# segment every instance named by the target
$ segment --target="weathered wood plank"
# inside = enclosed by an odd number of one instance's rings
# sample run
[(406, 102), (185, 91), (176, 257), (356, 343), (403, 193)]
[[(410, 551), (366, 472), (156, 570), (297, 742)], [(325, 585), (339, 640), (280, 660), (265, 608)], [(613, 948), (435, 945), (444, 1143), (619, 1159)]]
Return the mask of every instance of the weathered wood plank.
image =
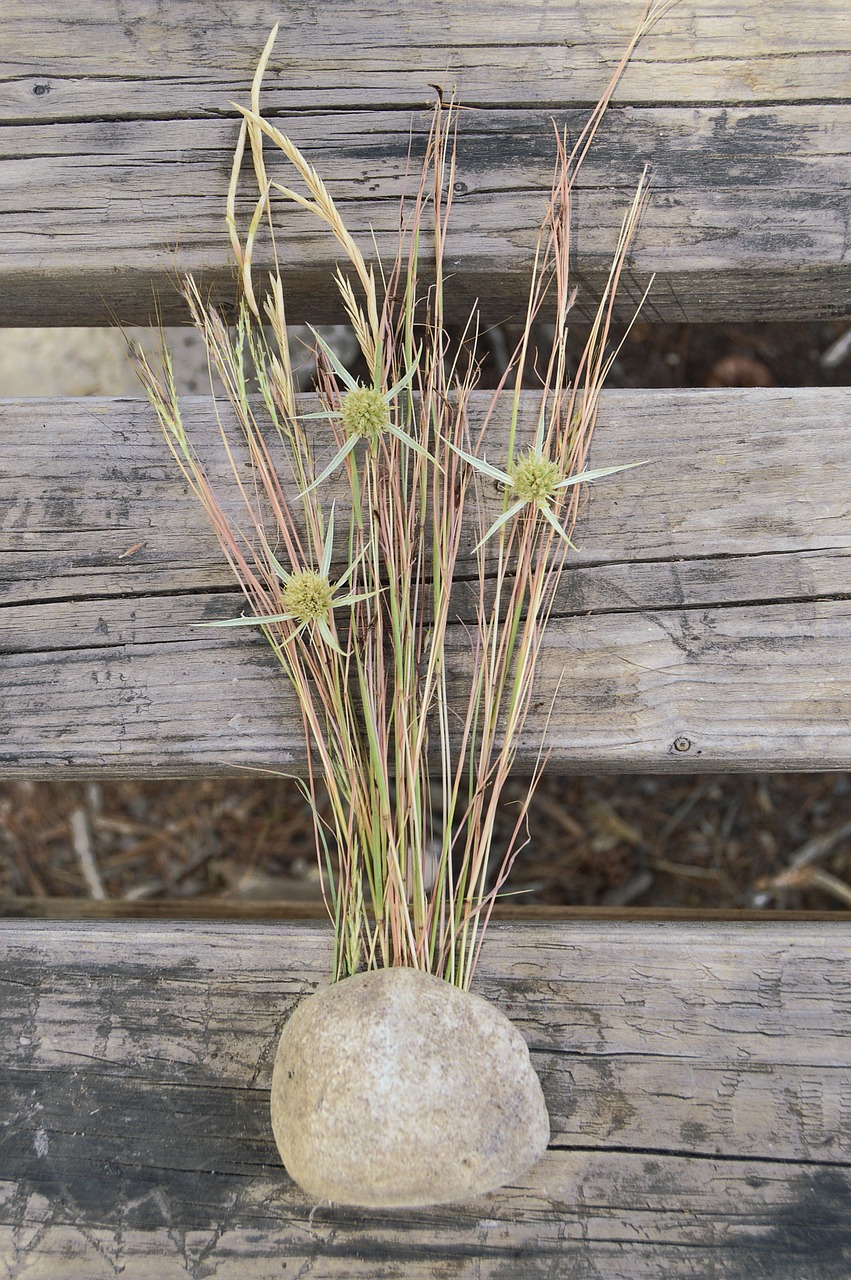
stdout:
[(271, 1060), (280, 1028), (299, 997), (326, 979), (330, 957), (328, 931), (315, 926), (102, 924), (73, 926), (0, 923), (0, 1090), (6, 1123), (0, 1137), (0, 1263), (17, 1276), (205, 1276), (270, 1277), (291, 1270), (315, 1277), (569, 1275), (734, 1280), (747, 1273), (787, 1280), (845, 1280), (851, 1263), (851, 1132), (847, 1108), (851, 1075), (851, 944), (845, 927), (813, 924), (609, 925), (590, 923), (494, 926), (475, 987), (506, 1010), (528, 1039), (553, 1119), (553, 1141), (543, 1163), (518, 1184), (471, 1205), (401, 1215), (312, 1206), (279, 1167), (266, 1120)]
[[(397, 4), (392, 0), (342, 0), (330, 7), (268, 0), (245, 0), (237, 7), (223, 7), (206, 0), (182, 0), (180, 7), (146, 5), (129, 14), (120, 0), (31, 0), (7, 14), (0, 91), (0, 121), (202, 116), (212, 109), (227, 111), (231, 100), (245, 92), (266, 36), (276, 21), (282, 26), (266, 89), (273, 110), (417, 108), (431, 98), (429, 82), (439, 82), (470, 106), (593, 104), (600, 93), (602, 71), (616, 64), (641, 9), (641, 0), (599, 0), (592, 5), (563, 0), (531, 4), (518, 0), (479, 0), (473, 7), (436, 0)], [(847, 94), (847, 12), (837, 0), (802, 6), (795, 0), (777, 0), (758, 17), (717, 0), (706, 0), (698, 7), (682, 2), (646, 39), (622, 82), (621, 100), (634, 103), (663, 101), (736, 103), (834, 100)]]
[[(583, 179), (576, 204), (578, 315), (592, 312), (633, 186), (647, 160), (653, 166), (653, 190), (624, 281), (620, 312), (627, 315), (656, 271), (646, 316), (675, 321), (844, 315), (849, 308), (845, 207), (848, 189), (849, 107), (810, 108), (629, 108), (613, 113)], [(231, 258), (224, 223), (224, 200), (237, 126), (217, 120), (8, 126), (3, 138), (12, 151), (0, 197), (2, 322), (18, 324), (61, 323), (152, 322), (152, 283), (166, 321), (185, 322), (185, 308), (173, 284), (175, 273), (194, 272), (231, 297)], [(454, 316), (466, 315), (477, 299), (490, 319), (517, 315), (526, 295), (537, 230), (552, 176), (552, 126), (547, 116), (517, 109), (462, 123), (456, 208), (445, 248), (454, 271), (447, 299)], [(372, 228), (383, 260), (392, 261), (410, 134), (411, 117), (396, 113), (302, 116), (291, 126), (300, 145), (323, 173), (350, 229), (369, 253)], [(338, 252), (333, 241), (300, 215), (285, 211), (288, 304), (293, 319), (337, 320), (341, 310), (331, 283)], [(583, 120), (574, 112), (558, 116), (575, 135)], [(417, 147), (428, 119), (421, 112), (414, 121)]]
[[(576, 537), (580, 548), (564, 581), (542, 659), (539, 694), (522, 757), (533, 758), (555, 683), (566, 668), (549, 731), (554, 765), (567, 770), (625, 769), (836, 768), (851, 764), (851, 623), (848, 502), (851, 468), (846, 439), (848, 391), (779, 390), (763, 392), (612, 392), (604, 395), (592, 466), (651, 458), (654, 463), (590, 488)], [(7, 775), (178, 775), (253, 767), (303, 769), (305, 749), (289, 692), (260, 636), (194, 630), (195, 621), (238, 614), (241, 605), (202, 513), (187, 496), (145, 403), (133, 401), (38, 402), (4, 404), (6, 473), (0, 498), (0, 700), (0, 766)], [(211, 476), (224, 474), (203, 399), (186, 402), (187, 423), (207, 441)], [(467, 643), (459, 626), (446, 652), (449, 668), (462, 696)], [(497, 459), (502, 425), (496, 420), (490, 457)]]
[[(575, 613), (681, 604), (688, 607), (839, 594), (846, 583), (842, 555), (849, 550), (848, 498), (851, 469), (847, 446), (849, 389), (781, 388), (765, 390), (604, 391), (592, 456), (594, 467), (647, 460), (647, 465), (586, 488), (566, 595)], [(4, 604), (54, 601), (79, 603), (82, 626), (87, 604), (102, 598), (219, 591), (233, 584), (202, 510), (188, 495), (146, 399), (93, 398), (0, 400), (4, 458), (0, 486), (0, 590)], [(185, 421), (217, 491), (226, 495), (230, 473), (208, 396), (189, 396), (182, 402)], [(485, 454), (498, 464), (508, 425), (506, 407), (492, 414)], [(532, 431), (537, 398), (525, 394), (517, 427), (522, 440)], [(474, 392), (469, 410), (474, 433), (491, 396)], [(333, 441), (317, 432), (315, 444), (318, 467), (333, 456)], [(345, 510), (345, 482), (330, 478), (327, 496)], [(486, 513), (492, 518), (500, 511), (500, 495), (493, 493)], [(201, 616), (191, 603), (187, 621)], [(317, 406), (305, 396), (305, 412)]]
[[(154, 286), (166, 319), (186, 319), (171, 282), (175, 271), (193, 270), (230, 291), (230, 267), (222, 211), (236, 129), (231, 99), (245, 100), (260, 43), (280, 11), (261, 0), (240, 6), (239, 20), (200, 0), (127, 20), (122, 5), (78, 0), (58, 11), (40, 0), (38, 22), (27, 8), (0, 58), (0, 111), (5, 145), (0, 173), (0, 324), (91, 323), (150, 319)], [(847, 239), (848, 145), (847, 25), (841, 0), (823, 4), (804, 15), (788, 0), (750, 24), (714, 0), (697, 15), (675, 10), (642, 45), (583, 177), (577, 206), (579, 310), (589, 311), (631, 188), (646, 160), (653, 165), (654, 194), (635, 247), (623, 299), (639, 297), (651, 272), (658, 272), (648, 315), (677, 320), (844, 315), (850, 304)], [(364, 7), (346, 3), (289, 10), (270, 75), (267, 105), (321, 169), (353, 230), (369, 250), (371, 227), (383, 256), (392, 256), (411, 133), (415, 155), (421, 147), (433, 82), (455, 87), (464, 102), (455, 224), (446, 248), (453, 267), (451, 303), (460, 315), (478, 298), (491, 319), (502, 319), (520, 306), (551, 167), (552, 115), (574, 135), (600, 90), (639, 8), (615, 0), (596, 6), (493, 4), (491, 13), (442, 4)], [(287, 220), (288, 291), (292, 316), (321, 320), (337, 315), (330, 281), (335, 245), (295, 216)]]

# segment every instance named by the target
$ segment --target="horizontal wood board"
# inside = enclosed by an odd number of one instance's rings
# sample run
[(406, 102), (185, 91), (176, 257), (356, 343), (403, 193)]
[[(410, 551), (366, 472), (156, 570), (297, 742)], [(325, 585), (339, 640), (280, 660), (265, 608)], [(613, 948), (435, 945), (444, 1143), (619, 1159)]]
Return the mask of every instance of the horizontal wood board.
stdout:
[[(643, 0), (548, 0), (479, 0), (474, 7), (441, 0), (397, 3), (393, 0), (341, 0), (330, 6), (287, 0), (243, 0), (239, 6), (220, 6), (208, 0), (182, 0), (179, 11), (168, 5), (138, 4), (132, 11), (120, 0), (28, 0), (26, 8), (11, 8), (5, 22), (4, 78), (0, 85), (0, 121), (64, 119), (205, 116), (212, 104), (222, 110), (250, 84), (261, 48), (275, 22), (281, 27), (266, 86), (271, 109), (304, 112), (328, 107), (415, 108), (432, 99), (429, 82), (438, 82), (472, 107), (555, 106), (566, 100), (588, 107), (598, 99), (601, 71), (616, 64), (641, 12)], [(622, 83), (623, 102), (658, 103), (662, 81), (680, 102), (773, 103), (806, 98), (833, 101), (847, 90), (845, 55), (849, 43), (845, 8), (835, 0), (803, 6), (796, 0), (776, 0), (760, 14), (716, 0), (683, 1), (645, 38)]]
[[(551, 699), (561, 678), (548, 735), (552, 767), (566, 771), (848, 768), (851, 763), (851, 525), (851, 459), (847, 448), (848, 390), (604, 392), (591, 466), (650, 460), (649, 464), (587, 487), (573, 555), (545, 642), (536, 698), (520, 758), (528, 766), (535, 757)], [(5, 776), (180, 776), (258, 768), (303, 771), (306, 755), (292, 696), (263, 638), (253, 631), (210, 632), (193, 624), (238, 615), (243, 606), (202, 512), (186, 492), (146, 403), (132, 400), (9, 401), (0, 405), (5, 469), (0, 485), (0, 763)], [(226, 472), (209, 404), (202, 397), (186, 400), (185, 417), (216, 483)], [(460, 623), (451, 633), (445, 661), (462, 699), (469, 643)], [(505, 413), (497, 413), (485, 453), (496, 462), (505, 430)], [(524, 402), (523, 432), (534, 417), (534, 395)], [(494, 491), (489, 517), (501, 509)]]
[(0, 1106), (0, 1274), (33, 1280), (62, 1274), (64, 1280), (230, 1277), (257, 1280), (291, 1274), (326, 1280), (339, 1277), (590, 1277), (809, 1280), (845, 1280), (851, 1269), (851, 951), (847, 927), (821, 924), (552, 924), (493, 926), (474, 988), (502, 1008), (526, 1036), (550, 1111), (553, 1137), (544, 1161), (515, 1185), (468, 1205), (401, 1213), (351, 1210), (312, 1202), (283, 1173), (268, 1129), (269, 1082), (277, 1036), (299, 999), (328, 979), (329, 930), (313, 925), (36, 924), (0, 922)]
[[(39, 0), (10, 15), (0, 67), (0, 323), (20, 325), (149, 321), (155, 291), (166, 320), (186, 319), (172, 282), (175, 272), (194, 270), (229, 297), (232, 289), (223, 205), (237, 129), (232, 100), (246, 101), (254, 65), (273, 21), (283, 23), (264, 98), (266, 108), (317, 165), (366, 252), (372, 227), (381, 256), (392, 257), (409, 147), (420, 156), (436, 83), (462, 101), (455, 218), (446, 247), (452, 273), (449, 306), (458, 317), (478, 298), (491, 322), (516, 313), (522, 305), (538, 225), (550, 184), (553, 118), (574, 137), (606, 82), (642, 6), (613, 0), (598, 5), (494, 3), (473, 9), (448, 3), (277, 5), (251, 0), (225, 12), (202, 0), (128, 10), (117, 1), (72, 0), (60, 7)], [(851, 308), (847, 223), (849, 179), (848, 23), (842, 0), (802, 8), (791, 0), (760, 9), (759, 22), (717, 0), (698, 6), (682, 0), (641, 45), (584, 172), (577, 201), (576, 275), (579, 312), (589, 314), (633, 186), (646, 162), (652, 166), (652, 198), (624, 281), (623, 308), (629, 310), (653, 272), (658, 272), (647, 314), (666, 321), (840, 316)], [(337, 250), (329, 238), (297, 213), (285, 214), (287, 282), (292, 317), (323, 321), (337, 316), (331, 276)], [(245, 223), (253, 203), (248, 183), (239, 210)]]

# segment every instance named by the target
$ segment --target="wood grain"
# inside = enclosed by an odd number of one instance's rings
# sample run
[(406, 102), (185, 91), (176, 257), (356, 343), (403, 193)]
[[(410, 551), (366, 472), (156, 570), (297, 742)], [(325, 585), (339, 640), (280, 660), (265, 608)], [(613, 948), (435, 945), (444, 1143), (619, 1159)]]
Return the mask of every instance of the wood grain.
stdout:
[[(290, 0), (244, 0), (238, 7), (217, 5), (209, 0), (182, 0), (179, 10), (167, 5), (140, 5), (131, 13), (120, 0), (68, 0), (60, 7), (47, 0), (28, 0), (26, 8), (13, 8), (6, 17), (4, 63), (12, 74), (0, 84), (0, 117), (4, 120), (202, 116), (212, 105), (222, 111), (249, 85), (263, 43), (275, 22), (281, 27), (266, 89), (273, 110), (418, 108), (431, 99), (429, 80), (440, 82), (471, 106), (593, 104), (599, 95), (601, 71), (615, 66), (641, 12), (642, 0), (551, 1), (479, 0), (475, 7), (439, 0), (397, 4), (392, 0), (341, 0), (331, 7)], [(777, 0), (760, 16), (715, 0), (697, 6), (684, 1), (645, 38), (621, 85), (623, 102), (659, 102), (661, 82), (671, 91), (668, 99), (685, 102), (770, 103), (808, 99), (833, 100), (847, 89), (847, 13), (837, 0), (802, 6), (795, 0)]]
[(0, 1265), (10, 1277), (238, 1277), (253, 1280), (290, 1273), (313, 1277), (554, 1276), (736, 1280), (747, 1273), (779, 1280), (844, 1280), (851, 1268), (851, 1049), (851, 950), (846, 926), (818, 924), (552, 924), (493, 926), (475, 986), (513, 1019), (529, 1042), (552, 1117), (553, 1139), (545, 1160), (520, 1183), (470, 1205), (400, 1215), (311, 1205), (277, 1162), (267, 1117), (272, 1056), (282, 1024), (299, 998), (326, 980), (330, 957), (329, 932), (314, 925), (3, 924), (0, 928), (0, 1104), (7, 1121), (0, 1133)]
[[(271, 23), (282, 18), (282, 32), (268, 78), (267, 108), (320, 168), (352, 229), (369, 251), (371, 227), (382, 256), (391, 258), (409, 150), (421, 154), (434, 83), (456, 91), (468, 110), (462, 113), (455, 223), (446, 247), (452, 270), (450, 309), (459, 317), (479, 298), (490, 320), (502, 320), (520, 307), (552, 165), (552, 118), (575, 137), (610, 73), (641, 6), (611, 0), (595, 5), (490, 3), (473, 11), (438, 0), (398, 7), (389, 3), (275, 6), (261, 0), (241, 3), (239, 17), (199, 0), (127, 14), (123, 4), (76, 0), (60, 7), (35, 0), (13, 17), (0, 59), (0, 111), (4, 144), (0, 173), (0, 323), (21, 325), (150, 321), (155, 292), (166, 320), (186, 320), (172, 283), (174, 272), (195, 271), (230, 297), (232, 286), (223, 213), (237, 118), (230, 102), (246, 100), (254, 64)], [(791, 0), (772, 5), (756, 24), (711, 0), (696, 13), (683, 2), (642, 44), (582, 177), (577, 204), (576, 267), (580, 313), (589, 313), (632, 188), (646, 161), (653, 167), (653, 197), (633, 252), (623, 297), (626, 310), (657, 271), (649, 315), (674, 320), (835, 316), (850, 308), (846, 206), (849, 183), (848, 25), (842, 0), (827, 0), (805, 12)], [(330, 279), (336, 251), (332, 242), (296, 214), (286, 216), (287, 287), (292, 318), (331, 319), (337, 315)]]
[[(539, 691), (520, 758), (532, 762), (557, 682), (565, 672), (549, 728), (553, 766), (569, 771), (789, 768), (847, 768), (851, 762), (851, 583), (849, 575), (851, 465), (846, 438), (849, 392), (805, 390), (605, 393), (591, 466), (652, 459), (652, 463), (589, 488), (576, 537), (580, 550), (567, 573), (543, 650)], [(0, 486), (0, 766), (7, 776), (179, 776), (254, 768), (304, 770), (305, 751), (292, 698), (264, 640), (252, 632), (209, 632), (192, 624), (237, 615), (242, 606), (202, 512), (186, 494), (147, 405), (137, 401), (9, 401), (2, 406), (6, 471)], [(185, 415), (215, 482), (224, 483), (225, 467), (205, 400), (188, 399)], [(447, 670), (463, 700), (467, 642), (459, 625), (447, 645)], [(497, 414), (487, 452), (497, 460), (506, 419)]]

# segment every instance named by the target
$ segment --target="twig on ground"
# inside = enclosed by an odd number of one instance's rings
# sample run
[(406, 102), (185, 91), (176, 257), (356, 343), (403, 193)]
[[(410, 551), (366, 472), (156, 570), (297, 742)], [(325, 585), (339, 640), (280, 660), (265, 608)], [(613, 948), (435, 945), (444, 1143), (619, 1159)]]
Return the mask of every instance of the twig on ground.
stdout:
[(791, 868), (775, 877), (758, 883), (754, 901), (755, 905), (762, 907), (773, 898), (778, 890), (787, 889), (819, 889), (835, 899), (851, 907), (851, 886), (830, 873), (814, 866), (803, 866), (796, 868)]
[(820, 888), (838, 900), (851, 904), (851, 888), (843, 881), (819, 868), (813, 868), (811, 864), (829, 853), (843, 840), (851, 837), (851, 819), (830, 831), (811, 838), (802, 845), (793, 855), (787, 868), (776, 876), (760, 880), (755, 886), (752, 896), (752, 905), (759, 908), (766, 907), (773, 899), (778, 889), (793, 888)]
[(85, 809), (79, 808), (71, 812), (70, 821), (73, 847), (78, 859), (82, 873), (92, 898), (104, 901), (107, 897), (93, 853), (90, 823)]
[(790, 869), (800, 868), (815, 861), (831, 852), (839, 842), (851, 836), (851, 819), (828, 832), (814, 837), (807, 841), (793, 854), (789, 864)]
[(820, 359), (820, 366), (825, 369), (832, 369), (841, 365), (851, 351), (851, 328), (849, 328), (824, 351)]

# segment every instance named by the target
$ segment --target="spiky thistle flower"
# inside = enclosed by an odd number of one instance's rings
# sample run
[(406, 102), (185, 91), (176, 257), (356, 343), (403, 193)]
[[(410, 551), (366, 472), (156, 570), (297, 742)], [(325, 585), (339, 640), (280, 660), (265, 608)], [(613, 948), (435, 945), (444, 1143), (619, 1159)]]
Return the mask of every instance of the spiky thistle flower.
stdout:
[(413, 361), (403, 377), (386, 391), (381, 391), (378, 385), (366, 386), (358, 382), (339, 361), (333, 351), (315, 329), (310, 329), (334, 372), (346, 388), (339, 409), (306, 415), (305, 419), (341, 419), (346, 439), (331, 461), (304, 491), (303, 496), (318, 486), (342, 464), (360, 440), (365, 440), (373, 453), (377, 450), (381, 437), (386, 434), (392, 435), (406, 447), (434, 462), (428, 451), (394, 420), (391, 407), (398, 394), (409, 387), (416, 373), (418, 358)]
[(359, 386), (354, 389), (348, 390), (342, 399), (340, 413), (347, 438), (363, 438), (373, 446), (381, 434), (391, 428), (391, 418), (388, 399), (373, 387)]
[(514, 499), (477, 544), (476, 551), (527, 506), (540, 513), (562, 540), (572, 547), (572, 542), (554, 513), (553, 506), (561, 492), (572, 486), (639, 466), (644, 463), (635, 463), (584, 471), (571, 476), (565, 475), (561, 465), (544, 451), (542, 439), (538, 440), (515, 461), (508, 463), (508, 470), (504, 471), (490, 464), (485, 458), (472, 455), (456, 445), (450, 445), (469, 465), (496, 482)]
[(298, 569), (287, 578), (281, 596), (281, 600), (287, 615), (304, 624), (320, 621), (327, 618), (333, 605), (333, 587), (326, 576), (312, 569)]
[(281, 611), (277, 613), (248, 616), (199, 624), (207, 627), (265, 626), (276, 623), (289, 622), (297, 624), (285, 642), (290, 643), (307, 628), (314, 628), (326, 645), (338, 652), (342, 652), (332, 628), (333, 609), (351, 606), (369, 597), (373, 593), (357, 594), (347, 593), (337, 594), (349, 584), (361, 557), (352, 562), (342, 578), (333, 585), (329, 577), (333, 545), (334, 513), (332, 505), (319, 568), (297, 567), (289, 573), (283, 568), (269, 547), (264, 547), (270, 563), (282, 583), (280, 594)]

